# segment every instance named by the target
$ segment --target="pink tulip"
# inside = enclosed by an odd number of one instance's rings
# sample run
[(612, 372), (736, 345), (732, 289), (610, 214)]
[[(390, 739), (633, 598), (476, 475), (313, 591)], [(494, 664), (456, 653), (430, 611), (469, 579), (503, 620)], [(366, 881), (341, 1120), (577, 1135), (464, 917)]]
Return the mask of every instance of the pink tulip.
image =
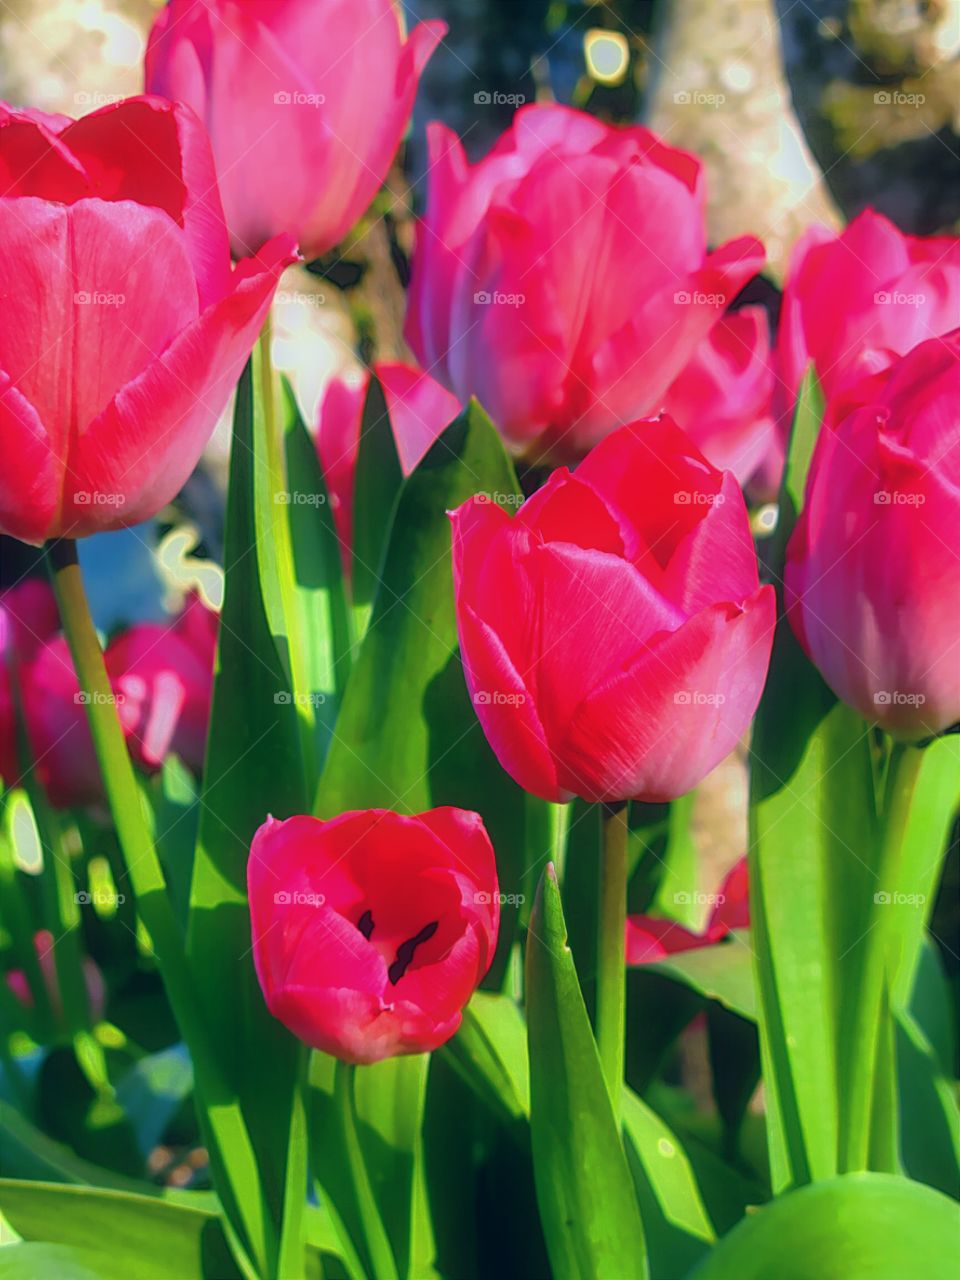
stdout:
[(18, 678), (21, 668), (59, 628), (59, 613), (52, 588), (44, 580), (32, 578), (0, 593), (0, 776), (6, 785), (12, 785), (18, 780), (20, 773), (16, 726), (15, 700), (11, 680)]
[(785, 286), (778, 342), (780, 374), (785, 386), (787, 406), (791, 406), (808, 363), (813, 360), (828, 400), (866, 375), (888, 368), (893, 360), (924, 340), (945, 334), (956, 326), (960, 312), (960, 238), (948, 236), (923, 238), (905, 235), (884, 216), (867, 209), (838, 235), (819, 225), (808, 230), (793, 249)]
[(960, 450), (957, 443), (960, 396), (960, 332), (924, 343), (893, 365), (872, 401), (821, 432), (808, 476), (804, 509), (788, 548), (785, 575), (787, 614), (802, 645), (837, 695), (857, 709), (864, 718), (907, 740), (921, 739), (944, 730), (960, 719), (960, 660), (957, 649), (957, 622), (960, 615), (960, 561), (956, 548), (956, 531), (960, 524)]
[(696, 348), (693, 355), (665, 395), (664, 410), (682, 428), (717, 469), (732, 471), (743, 486), (765, 459), (774, 442), (775, 425), (771, 410), (774, 381), (767, 316), (763, 306), (750, 306), (724, 316)]
[(0, 242), (5, 274), (0, 332), (0, 530), (30, 543), (123, 527), (150, 518), (175, 496), (193, 469), (257, 336), (282, 266), (293, 257), (288, 243), (271, 242), (260, 257), (232, 270), (208, 140), (191, 111), (156, 99), (134, 97), (75, 120), (0, 107)]
[(212, 692), (219, 617), (195, 596), (190, 598), (182, 614), (171, 624), (139, 623), (121, 634), (106, 648), (105, 661), (113, 686), (124, 699), (124, 721), (129, 749), (140, 766), (148, 771), (159, 768), (168, 754), (174, 752), (197, 774), (203, 768)]
[[(38, 962), (52, 1012), (58, 1022), (63, 1020), (63, 1002), (54, 953), (56, 940), (50, 931), (44, 929), (36, 932), (33, 940)], [(85, 955), (82, 959), (82, 968), (86, 990), (91, 1024), (95, 1025), (103, 1019), (106, 1003), (106, 989), (102, 973), (91, 957)], [(25, 970), (16, 969), (8, 972), (6, 978), (8, 987), (23, 1007), (31, 1011), (36, 1005)]]
[(299, 815), (281, 823), (269, 818), (256, 834), (247, 866), (254, 963), (268, 1009), (301, 1040), (348, 1062), (367, 1063), (400, 1054), (429, 1052), (448, 1040), (461, 1024), (462, 1010), (494, 958), (499, 924), (499, 896), (495, 855), (479, 815), (454, 808), (440, 808), (408, 817), (384, 810), (349, 812), (327, 821)]
[(706, 928), (701, 932), (692, 931), (672, 920), (639, 915), (630, 916), (626, 923), (626, 963), (632, 966), (655, 962), (666, 958), (670, 955), (703, 948), (721, 941), (734, 929), (749, 928), (748, 874), (746, 858), (741, 858), (724, 879), (714, 900)]
[(237, 256), (254, 251), (279, 232), (293, 233), (308, 259), (321, 255), (341, 240), (367, 208), (387, 174), (410, 117), (420, 75), (447, 27), (440, 21), (423, 22), (404, 40), (399, 7), (390, 0), (170, 0), (155, 22), (149, 38), (145, 68), (147, 91), (189, 104), (206, 123), (212, 141), (232, 244)]
[(407, 338), (421, 363), (463, 402), (475, 394), (514, 448), (574, 459), (619, 424), (660, 410), (669, 388), (738, 291), (764, 265), (763, 247), (754, 237), (744, 237), (707, 254), (702, 167), (696, 157), (668, 146), (645, 128), (611, 128), (590, 115), (561, 106), (530, 105), (517, 112), (513, 124), (485, 159), (470, 167), (457, 138), (441, 125), (430, 126), (430, 187), (427, 212), (416, 242)]
[[(355, 469), (360, 440), (363, 411), (369, 385), (369, 372), (360, 382), (350, 383), (338, 378), (332, 380), (319, 407), (316, 440), (319, 459), (329, 494), (345, 564), (349, 568), (352, 539), (352, 513)], [(399, 460), (404, 476), (411, 474), (440, 434), (459, 414), (461, 406), (454, 396), (422, 370), (399, 362), (377, 362), (373, 370), (382, 387)]]
[[(195, 771), (202, 769), (211, 698), (218, 617), (193, 597), (179, 617), (170, 624), (139, 624), (118, 635), (106, 648), (105, 659), (114, 700), (131, 755), (148, 773), (160, 767), (168, 753), (175, 752)], [(92, 693), (80, 689), (67, 642), (59, 633), (35, 645), (17, 666), (32, 767), (54, 806), (61, 808), (94, 805), (103, 801), (103, 787), (87, 720), (86, 705)], [(0, 681), (0, 765), (9, 781), (18, 779), (12, 702)]]
[(668, 800), (686, 793), (735, 747), (759, 702), (772, 644), (775, 609), (772, 587), (761, 587), (743, 498), (734, 476), (714, 469), (671, 421), (662, 419), (630, 424), (596, 446), (573, 474), (560, 468), (512, 519), (501, 506), (476, 496), (453, 513), (454, 574), (461, 653), (466, 679), (482, 727), (503, 768), (525, 789), (548, 800)]

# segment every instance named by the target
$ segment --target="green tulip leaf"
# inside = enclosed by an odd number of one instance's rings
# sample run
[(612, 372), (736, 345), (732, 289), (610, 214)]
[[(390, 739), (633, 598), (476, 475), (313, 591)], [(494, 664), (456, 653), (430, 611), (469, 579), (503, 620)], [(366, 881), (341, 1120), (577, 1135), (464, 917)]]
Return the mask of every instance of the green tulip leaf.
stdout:
[(208, 1210), (169, 1203), (158, 1198), (89, 1187), (0, 1179), (0, 1211), (23, 1240), (75, 1248), (99, 1278), (133, 1276), (140, 1280), (193, 1280), (229, 1280), (240, 1275), (229, 1251), (219, 1215)]
[(954, 1280), (960, 1240), (960, 1210), (954, 1202), (926, 1187), (895, 1176), (880, 1174), (852, 1174), (816, 1183), (787, 1194), (747, 1216), (692, 1273), (689, 1280), (851, 1280), (903, 1280), (914, 1275), (929, 1280)]
[(646, 1280), (648, 1273), (643, 1225), (567, 940), (558, 884), (551, 864), (541, 879), (527, 937), (526, 976), (531, 1097), (531, 1130), (538, 1203), (555, 1280), (570, 1280), (614, 1276), (621, 1280)]

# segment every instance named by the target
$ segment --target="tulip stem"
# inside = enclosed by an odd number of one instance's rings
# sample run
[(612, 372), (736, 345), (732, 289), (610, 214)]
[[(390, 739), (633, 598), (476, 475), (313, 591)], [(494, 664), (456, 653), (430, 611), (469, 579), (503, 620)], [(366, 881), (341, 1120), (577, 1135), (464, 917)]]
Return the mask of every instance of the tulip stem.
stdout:
[[(207, 1027), (185, 955), (183, 937), (177, 925), (164, 876), (125, 741), (99, 639), (89, 609), (75, 543), (68, 539), (47, 544), (47, 557), (63, 627), (72, 656), (114, 825), (140, 916), (150, 938), (175, 1016), (190, 1050), (198, 1078), (198, 1092), (221, 1100), (232, 1095), (207, 1044)], [(244, 1246), (251, 1248), (254, 1256), (262, 1260), (268, 1252), (260, 1218), (249, 1194), (236, 1196), (226, 1174), (223, 1151), (231, 1149), (243, 1175), (256, 1169), (248, 1137), (230, 1113), (218, 1124), (211, 1110), (198, 1106), (198, 1113), (210, 1123), (204, 1128), (220, 1196), (245, 1230)]]
[(602, 847), (600, 865), (596, 1023), (597, 1047), (615, 1118), (619, 1124), (623, 1083), (626, 999), (625, 946), (628, 831), (628, 814), (626, 801), (602, 806)]
[(377, 1204), (360, 1141), (356, 1120), (355, 1093), (355, 1065), (338, 1060), (335, 1065), (334, 1082), (334, 1099), (340, 1121), (344, 1155), (356, 1209), (361, 1223), (363, 1238), (359, 1245), (365, 1250), (371, 1280), (398, 1280), (398, 1272), (392, 1248)]
[(896, 948), (898, 911), (890, 902), (890, 895), (902, 890), (901, 875), (906, 832), (923, 755), (921, 748), (896, 742), (891, 751), (886, 780), (876, 883), (880, 891), (875, 897), (870, 926), (858, 945), (859, 962), (852, 987), (854, 998), (852, 1025), (841, 1041), (840, 1082), (839, 1095), (841, 1102), (839, 1165), (842, 1173), (870, 1169), (876, 1087), (884, 1038), (883, 1018), (889, 1015), (888, 999), (895, 975), (893, 963)]

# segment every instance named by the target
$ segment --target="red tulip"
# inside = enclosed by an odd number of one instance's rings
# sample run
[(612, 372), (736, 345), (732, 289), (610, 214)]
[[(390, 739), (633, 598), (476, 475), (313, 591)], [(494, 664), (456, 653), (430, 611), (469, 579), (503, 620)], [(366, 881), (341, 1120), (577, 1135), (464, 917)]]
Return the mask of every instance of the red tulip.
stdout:
[(145, 68), (147, 91), (190, 104), (205, 122), (211, 136), (232, 243), (238, 255), (258, 250), (270, 237), (282, 232), (294, 233), (307, 257), (316, 257), (339, 242), (368, 207), (388, 171), (410, 117), (420, 74), (447, 27), (440, 21), (422, 23), (404, 40), (399, 9), (391, 0), (171, 0), (156, 20), (149, 38)]
[(468, 686), (486, 736), (504, 768), (524, 789), (550, 800), (670, 800), (690, 790), (737, 744), (759, 702), (772, 644), (775, 608), (772, 587), (761, 587), (743, 499), (733, 474), (715, 470), (670, 420), (660, 419), (625, 426), (598, 444), (572, 475), (562, 468), (511, 518), (500, 504), (475, 497), (453, 512), (454, 572), (461, 653)]
[(156, 99), (132, 98), (77, 120), (0, 108), (0, 247), (5, 265), (4, 304), (0, 318), (0, 531), (39, 545), (47, 538), (81, 536), (146, 520), (173, 498), (194, 467), (255, 340), (282, 266), (293, 256), (276, 241), (232, 272), (208, 140), (191, 111)]
[(664, 410), (681, 427), (716, 468), (732, 471), (741, 484), (745, 484), (762, 464), (774, 442), (775, 426), (771, 410), (774, 376), (771, 358), (768, 320), (763, 306), (750, 306), (724, 316), (698, 346), (686, 366), (664, 396)]
[(960, 450), (957, 443), (960, 396), (960, 329), (948, 337), (926, 342), (897, 362), (874, 389), (875, 398), (820, 434), (808, 477), (803, 513), (788, 548), (785, 576), (787, 613), (799, 640), (832, 689), (866, 719), (909, 741), (941, 732), (960, 718), (960, 661), (957, 650), (957, 621), (960, 614), (960, 561), (956, 548), (956, 531), (960, 523)]
[(247, 868), (255, 967), (268, 1009), (300, 1039), (348, 1062), (368, 1063), (390, 1056), (431, 1051), (449, 1039), (460, 1025), (462, 1009), (489, 967), (496, 944), (499, 920), (499, 894), (494, 854), (479, 815), (453, 808), (439, 808), (411, 817), (383, 810), (348, 812), (328, 821), (298, 816), (283, 822), (268, 819), (255, 835)]
[(714, 899), (707, 927), (701, 932), (692, 931), (672, 920), (639, 915), (629, 917), (626, 923), (626, 963), (631, 966), (655, 962), (671, 955), (712, 945), (724, 939), (734, 929), (749, 928), (748, 874), (746, 858), (741, 858), (724, 879)]
[[(337, 378), (331, 380), (319, 408), (316, 440), (319, 459), (329, 493), (337, 530), (347, 567), (350, 557), (354, 479), (365, 402), (369, 384), (369, 372), (356, 384)], [(379, 362), (374, 365), (374, 372), (382, 387), (399, 460), (404, 475), (411, 474), (440, 434), (459, 414), (461, 406), (454, 396), (422, 370), (399, 362)]]
[(659, 411), (669, 388), (737, 292), (764, 265), (763, 245), (748, 236), (706, 253), (703, 169), (695, 156), (669, 147), (645, 128), (611, 128), (590, 115), (561, 106), (533, 105), (518, 110), (513, 124), (486, 158), (471, 168), (456, 137), (439, 124), (430, 127), (430, 193), (415, 252), (407, 337), (419, 361), (463, 401), (476, 394), (512, 446), (558, 457), (577, 457), (621, 422)]
[(790, 407), (808, 363), (813, 360), (828, 399), (864, 376), (889, 367), (892, 361), (926, 339), (942, 335), (956, 326), (960, 310), (960, 239), (951, 236), (923, 238), (905, 235), (884, 216), (867, 209), (837, 235), (824, 227), (814, 226), (798, 241), (791, 256), (784, 292), (778, 343), (780, 370)]
[(173, 624), (142, 623), (130, 628), (109, 644), (104, 658), (114, 689), (124, 697), (124, 720), (129, 750), (140, 765), (147, 770), (159, 768), (171, 750), (198, 774), (203, 768), (211, 700), (219, 618), (194, 595)]

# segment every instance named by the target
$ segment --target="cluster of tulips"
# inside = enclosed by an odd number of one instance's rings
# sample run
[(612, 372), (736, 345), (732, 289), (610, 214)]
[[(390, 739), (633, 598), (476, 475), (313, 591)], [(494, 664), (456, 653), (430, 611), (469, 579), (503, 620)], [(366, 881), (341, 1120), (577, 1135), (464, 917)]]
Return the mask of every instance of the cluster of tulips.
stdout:
[[(8, 589), (1, 598), (0, 773), (8, 790), (37, 784), (55, 809), (110, 808), (143, 926), (193, 1058), (196, 1094), (229, 1240), (245, 1275), (302, 1276), (306, 1172), (294, 1136), (305, 1045), (344, 1064), (335, 1069), (353, 1210), (336, 1205), (361, 1271), (388, 1280), (402, 1269), (357, 1147), (353, 1065), (429, 1053), (449, 1043), (503, 944), (508, 904), (551, 859), (563, 864), (562, 820), (521, 872), (503, 860), (498, 793), (470, 780), (425, 789), (422, 778), (477, 725), (503, 773), (541, 814), (594, 804), (601, 815), (593, 1053), (614, 1122), (606, 1149), (550, 1085), (577, 1033), (577, 1016), (559, 1012), (552, 1059), (536, 1062), (531, 1038), (532, 1128), (537, 1197), (553, 1274), (603, 1279), (647, 1274), (637, 1210), (576, 1200), (577, 1174), (549, 1144), (554, 1129), (573, 1162), (629, 1179), (620, 1136), (626, 970), (711, 946), (732, 950), (754, 917), (764, 1060), (776, 1074), (792, 1040), (775, 921), (790, 836), (766, 864), (764, 800), (787, 782), (833, 695), (885, 770), (891, 804), (878, 804), (862, 864), (894, 847), (899, 791), (960, 717), (960, 240), (906, 235), (868, 210), (839, 234), (813, 227), (793, 249), (774, 338), (763, 306), (735, 304), (765, 263), (762, 243), (751, 235), (708, 251), (701, 161), (641, 127), (612, 127), (581, 111), (546, 103), (526, 106), (486, 157), (472, 165), (452, 133), (430, 125), (426, 206), (416, 234), (405, 336), (419, 364), (378, 363), (359, 386), (334, 382), (309, 433), (284, 432), (284, 404), (270, 363), (269, 307), (283, 269), (324, 256), (363, 218), (393, 162), (442, 23), (426, 21), (405, 36), (388, 0), (170, 0), (150, 32), (144, 95), (74, 119), (0, 106), (0, 242), (6, 262), (0, 315), (0, 531), (46, 550), (54, 590), (34, 579)], [(73, 541), (157, 516), (188, 480), (238, 381), (223, 617), (191, 597), (175, 621), (133, 625), (102, 649), (91, 622)], [(636, 804), (662, 806), (687, 796), (746, 739), (781, 650), (818, 686), (780, 673), (779, 732), (796, 745), (794, 762), (762, 754), (749, 864), (738, 862), (699, 930), (654, 913), (628, 915), (628, 849)], [(154, 775), (172, 753), (202, 780), (202, 818), (186, 945), (172, 916), (136, 773)], [(458, 650), (470, 717), (447, 747), (425, 739), (407, 775), (397, 765), (418, 727), (382, 725), (408, 684), (433, 679)], [(841, 1050), (838, 1136), (827, 1174), (878, 1168), (865, 1152), (883, 1046), (868, 1024), (846, 1076)], [(556, 869), (545, 873), (526, 930), (529, 1035), (545, 1036), (549, 965), (562, 965)], [(881, 1020), (892, 980), (887, 966), (911, 928), (883, 923), (849, 987), (857, 1009)], [(778, 1119), (781, 1187), (816, 1180), (799, 1170), (809, 1137), (799, 1102), (775, 1073), (766, 1106)], [(233, 1056), (253, 1052), (265, 1025), (261, 1075), (274, 1101), (265, 1109), (287, 1147), (272, 1167), (252, 1081), (235, 1084)], [(292, 458), (303, 440), (328, 504), (297, 506)], [(260, 737), (242, 703), (272, 691)], [(227, 995), (255, 969), (261, 1006)], [(335, 669), (322, 696), (312, 673)], [(26, 1002), (22, 972), (8, 984)]]

